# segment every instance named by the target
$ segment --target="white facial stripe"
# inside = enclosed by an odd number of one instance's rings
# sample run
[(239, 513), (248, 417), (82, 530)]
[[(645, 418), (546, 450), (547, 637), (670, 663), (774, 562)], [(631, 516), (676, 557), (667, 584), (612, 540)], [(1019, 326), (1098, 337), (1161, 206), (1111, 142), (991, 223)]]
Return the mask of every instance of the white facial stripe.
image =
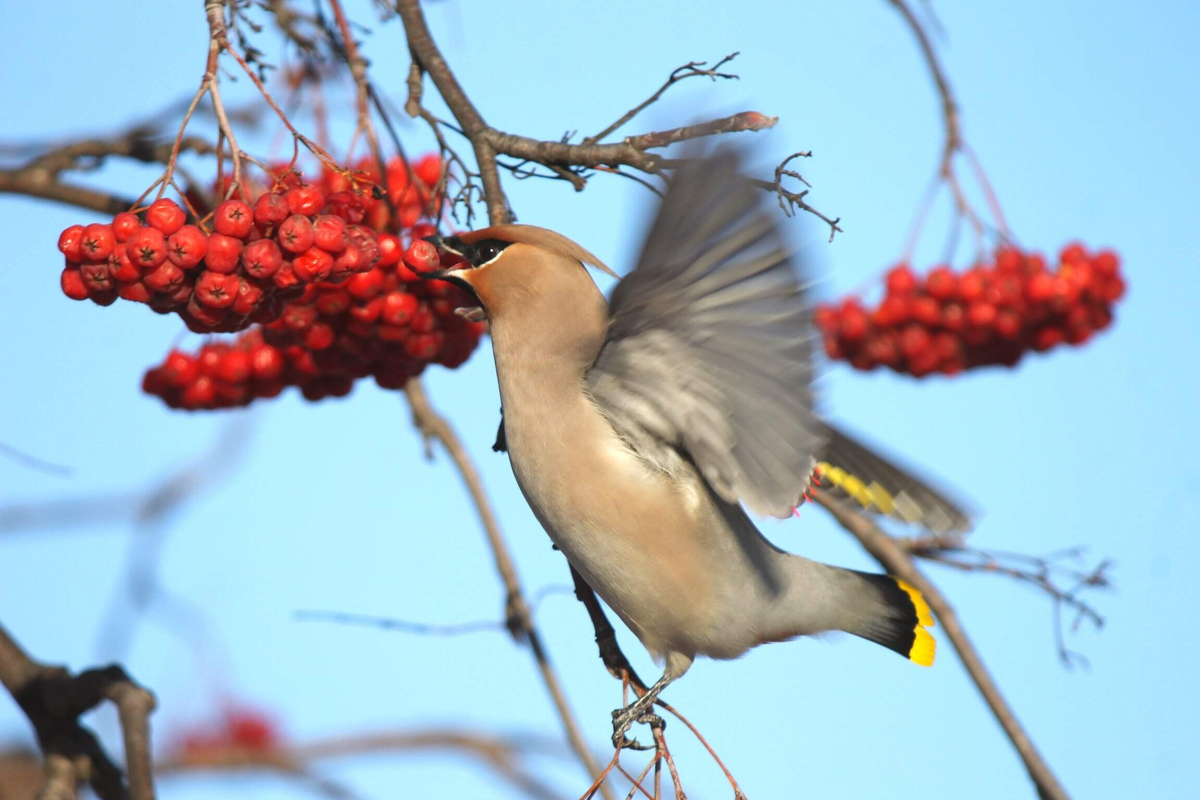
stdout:
[(487, 261), (481, 263), (475, 268), (481, 268), (491, 264), (501, 257), (505, 253), (507, 248), (500, 250), (497, 254)]

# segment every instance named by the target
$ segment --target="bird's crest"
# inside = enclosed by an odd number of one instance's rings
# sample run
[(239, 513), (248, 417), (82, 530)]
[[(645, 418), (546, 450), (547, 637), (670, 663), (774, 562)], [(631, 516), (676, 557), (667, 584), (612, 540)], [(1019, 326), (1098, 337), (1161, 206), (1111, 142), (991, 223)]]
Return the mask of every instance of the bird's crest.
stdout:
[(621, 277), (586, 249), (564, 236), (548, 229), (530, 225), (510, 224), (492, 226), (462, 234), (457, 237), (467, 244), (491, 238), (513, 243), (524, 243), (553, 252), (586, 265), (590, 265), (614, 278)]

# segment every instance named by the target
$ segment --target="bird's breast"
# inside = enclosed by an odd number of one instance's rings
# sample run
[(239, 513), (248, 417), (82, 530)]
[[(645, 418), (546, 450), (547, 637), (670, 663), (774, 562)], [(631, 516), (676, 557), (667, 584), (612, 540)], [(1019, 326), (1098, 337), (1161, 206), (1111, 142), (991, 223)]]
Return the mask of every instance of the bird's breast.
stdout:
[(721, 578), (720, 565), (700, 529), (706, 506), (702, 501), (703, 487), (678, 481), (645, 463), (624, 444), (580, 384), (574, 391), (555, 392), (544, 384), (536, 396), (520, 387), (505, 387), (502, 379), (506, 437), (514, 475), (532, 510), (552, 540), (590, 585), (635, 632), (651, 652), (662, 655), (677, 647), (693, 632), (707, 628), (713, 617), (714, 583)]

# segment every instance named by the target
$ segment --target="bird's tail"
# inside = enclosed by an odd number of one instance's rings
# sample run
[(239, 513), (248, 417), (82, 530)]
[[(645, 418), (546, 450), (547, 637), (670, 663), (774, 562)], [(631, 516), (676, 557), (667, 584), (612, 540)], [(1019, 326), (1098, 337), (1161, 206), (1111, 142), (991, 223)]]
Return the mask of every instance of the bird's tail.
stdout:
[(922, 666), (932, 666), (937, 645), (929, 630), (935, 623), (931, 610), (920, 592), (910, 584), (891, 575), (873, 574), (827, 565), (798, 556), (780, 553), (786, 591), (770, 607), (769, 616), (763, 620), (762, 630), (780, 632), (763, 640), (773, 641), (837, 630), (853, 634), (886, 647)]
[(919, 591), (906, 582), (891, 575), (872, 574), (846, 570), (861, 580), (861, 595), (851, 604), (859, 611), (843, 630), (889, 648), (921, 666), (932, 666), (935, 657), (936, 641), (928, 629), (936, 624), (928, 605)]

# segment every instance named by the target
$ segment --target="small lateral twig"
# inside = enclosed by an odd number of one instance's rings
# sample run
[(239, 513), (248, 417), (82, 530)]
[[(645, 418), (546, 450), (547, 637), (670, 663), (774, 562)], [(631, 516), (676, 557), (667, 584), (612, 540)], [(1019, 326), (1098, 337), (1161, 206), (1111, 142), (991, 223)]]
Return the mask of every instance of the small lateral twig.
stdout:
[(1069, 796), (1026, 732), (972, 643), (953, 608), (938, 588), (917, 568), (908, 552), (867, 517), (857, 513), (828, 493), (817, 492), (813, 499), (828, 510), (839, 524), (859, 541), (863, 547), (887, 572), (908, 582), (922, 593), (979, 692), (1022, 760), (1042, 800), (1068, 800)]

